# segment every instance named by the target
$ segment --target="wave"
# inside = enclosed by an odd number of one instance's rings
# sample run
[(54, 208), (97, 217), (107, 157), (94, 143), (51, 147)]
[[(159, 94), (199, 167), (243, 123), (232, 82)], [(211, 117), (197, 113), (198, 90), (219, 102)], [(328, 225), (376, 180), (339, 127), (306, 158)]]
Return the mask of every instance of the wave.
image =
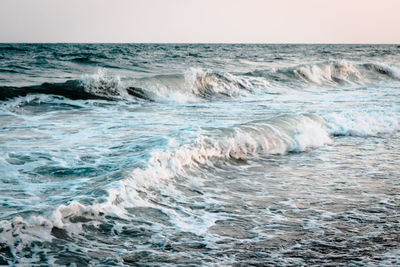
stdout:
[(358, 69), (354, 65), (346, 63), (338, 62), (332, 62), (334, 63), (318, 65), (303, 66), (297, 69), (293, 70), (294, 74), (299, 78), (307, 82), (319, 85), (354, 84), (359, 84), (363, 82), (363, 77)]
[(79, 80), (70, 80), (63, 83), (44, 83), (40, 85), (18, 87), (4, 86), (0, 87), (0, 101), (29, 94), (47, 94), (58, 95), (73, 99), (94, 99), (125, 100), (138, 99), (150, 101), (199, 102), (197, 101), (220, 99), (244, 96), (258, 92), (274, 94), (281, 94), (287, 88), (298, 89), (302, 87), (315, 86), (336, 87), (345, 86), (361, 86), (375, 84), (388, 79), (400, 82), (400, 69), (395, 66), (378, 63), (352, 63), (341, 61), (304, 65), (272, 70), (257, 70), (244, 74), (235, 74), (192, 68), (183, 74), (158, 75), (151, 77), (126, 79), (123, 83), (119, 76), (107, 74), (102, 68), (96, 74), (82, 76)]
[[(54, 239), (68, 239), (91, 227), (95, 229), (110, 216), (123, 219), (129, 217), (128, 208), (141, 206), (150, 207), (156, 205), (144, 197), (153, 188), (162, 188), (178, 175), (185, 175), (187, 170), (199, 169), (216, 164), (220, 160), (233, 161), (250, 159), (267, 154), (285, 154), (289, 152), (299, 152), (331, 142), (323, 122), (320, 117), (310, 114), (296, 116), (282, 116), (263, 121), (254, 122), (244, 125), (239, 125), (232, 129), (221, 129), (224, 133), (218, 136), (199, 136), (193, 143), (184, 145), (173, 151), (166, 150), (153, 153), (145, 169), (137, 168), (132, 171), (129, 177), (109, 185), (107, 199), (102, 203), (86, 205), (76, 201), (72, 202), (68, 205), (61, 205), (50, 214), (25, 217), (18, 216), (8, 221), (0, 221), (0, 245), (9, 248), (11, 252), (9, 258), (16, 258), (30, 252), (23, 249), (36, 242), (50, 242)], [(168, 215), (170, 220), (179, 220), (173, 213)], [(180, 222), (179, 227), (185, 227)]]
[(382, 134), (389, 134), (400, 130), (400, 118), (394, 114), (379, 112), (354, 112), (350, 113), (337, 112), (320, 116), (315, 114), (283, 115), (264, 120), (259, 120), (237, 125), (232, 128), (220, 128), (217, 134), (205, 133), (200, 134), (192, 143), (185, 144), (160, 151), (153, 151), (146, 167), (133, 169), (128, 177), (109, 186), (107, 202), (87, 207), (75, 202), (71, 211), (69, 207), (63, 206), (53, 214), (57, 220), (57, 227), (62, 228), (69, 225), (69, 217), (86, 215), (91, 216), (106, 214), (124, 218), (125, 208), (150, 204), (142, 197), (143, 193), (152, 188), (161, 188), (177, 177), (183, 177), (197, 179), (197, 175), (193, 176), (188, 175), (188, 171), (203, 171), (220, 163), (237, 165), (237, 163), (255, 160), (260, 157), (265, 157), (269, 155), (285, 155), (289, 153), (298, 153), (318, 148), (333, 142), (331, 136), (356, 136), (360, 137), (375, 136)]
[(218, 136), (200, 136), (191, 144), (187, 144), (174, 151), (165, 150), (153, 153), (145, 169), (138, 168), (133, 170), (128, 178), (110, 185), (106, 202), (87, 206), (77, 202), (73, 202), (67, 206), (61, 204), (49, 217), (40, 216), (25, 218), (17, 217), (10, 221), (2, 221), (0, 225), (2, 230), (0, 234), (0, 242), (14, 248), (16, 243), (22, 247), (36, 240), (43, 241), (50, 241), (61, 233), (65, 236), (82, 231), (82, 225), (94, 223), (108, 215), (123, 218), (127, 216), (126, 208), (140, 206), (151, 206), (152, 204), (140, 195), (154, 187), (161, 187), (178, 175), (185, 175), (187, 169), (200, 168), (206, 165), (211, 166), (219, 160), (235, 161), (240, 160), (248, 160), (265, 154), (285, 154), (289, 152), (299, 152), (331, 142), (323, 122), (320, 117), (310, 114), (296, 116), (282, 116), (263, 121), (259, 121), (243, 125), (239, 125), (233, 129), (225, 129), (225, 134)]
[[(301, 152), (309, 149), (318, 147), (331, 142), (329, 135), (325, 127), (325, 123), (319, 116), (311, 114), (304, 114), (295, 116), (281, 116), (263, 121), (251, 122), (247, 124), (238, 126), (233, 128), (221, 129), (222, 135), (212, 136), (200, 136), (191, 144), (184, 145), (174, 151), (166, 151), (154, 152), (149, 162), (148, 168), (144, 169), (136, 169), (132, 172), (131, 177), (122, 182), (125, 188), (133, 188), (139, 191), (144, 188), (151, 187), (161, 182), (172, 178), (178, 175), (185, 175), (185, 168), (200, 168), (204, 165), (210, 166), (220, 160), (234, 161), (244, 161), (271, 154), (283, 155), (289, 152)], [(131, 198), (133, 192), (128, 192)]]
[(305, 114), (294, 116), (281, 116), (263, 121), (258, 121), (232, 128), (220, 129), (222, 133), (215, 136), (200, 135), (193, 143), (182, 145), (177, 149), (158, 151), (152, 153), (146, 168), (135, 168), (127, 178), (110, 185), (106, 202), (87, 207), (75, 202), (69, 206), (62, 206), (52, 215), (59, 228), (68, 229), (72, 226), (68, 218), (72, 216), (87, 216), (91, 217), (102, 214), (123, 218), (127, 216), (126, 209), (139, 206), (154, 206), (142, 196), (150, 190), (166, 186), (176, 177), (182, 176), (191, 179), (198, 179), (190, 176), (187, 172), (210, 168), (222, 161), (236, 165), (238, 161), (242, 162), (269, 155), (282, 155), (293, 152), (297, 153), (322, 146), (331, 142), (325, 123), (321, 117), (311, 114)]
[(23, 97), (29, 94), (39, 94), (63, 96), (64, 97), (75, 100), (82, 99), (80, 100), (95, 99), (116, 100), (127, 99), (127, 97), (132, 96), (136, 98), (146, 99), (146, 96), (140, 88), (132, 87), (125, 87), (118, 76), (111, 76), (107, 75), (100, 69), (97, 74), (84, 76), (78, 80), (70, 80), (60, 83), (44, 83), (40, 85), (26, 86), (22, 87), (2, 86), (0, 88), (0, 100), (6, 100), (18, 97)]
[(249, 77), (242, 75), (236, 75), (225, 72), (216, 72), (200, 69), (192, 68), (182, 75), (159, 75), (136, 80), (135, 85), (143, 90), (148, 97), (156, 101), (170, 100), (178, 102), (195, 102), (203, 100), (208, 100), (243, 96), (253, 92), (259, 88), (265, 88), (269, 85), (263, 78)]
[(186, 79), (190, 84), (193, 94), (200, 96), (204, 98), (211, 98), (217, 96), (221, 96), (232, 97), (237, 96), (251, 92), (258, 88), (264, 88), (267, 86), (267, 82), (263, 79), (257, 78), (253, 78), (249, 79), (248, 77), (238, 75), (234, 75), (229, 73), (221, 73), (208, 71), (204, 71), (201, 69), (193, 69), (186, 74)]
[(127, 208), (138, 206), (153, 206), (143, 196), (143, 192), (156, 188), (161, 188), (169, 183), (177, 177), (185, 177), (189, 179), (197, 179), (198, 175), (189, 175), (190, 171), (203, 171), (220, 163), (237, 165), (237, 163), (255, 160), (260, 157), (265, 157), (269, 155), (285, 155), (289, 153), (298, 153), (318, 148), (333, 143), (332, 136), (354, 136), (363, 137), (396, 132), (400, 130), (400, 118), (383, 112), (361, 112), (349, 113), (338, 112), (320, 116), (314, 114), (284, 115), (264, 120), (253, 121), (245, 124), (237, 125), (232, 128), (220, 128), (218, 134), (201, 134), (191, 143), (178, 146), (180, 147), (153, 152), (146, 167), (133, 169), (127, 178), (110, 185), (106, 202), (88, 207), (75, 202), (69, 206), (61, 206), (53, 215), (59, 228), (71, 227), (68, 218), (75, 216), (87, 216), (91, 217), (103, 214), (124, 218)]
[(331, 61), (314, 64), (305, 64), (287, 68), (260, 70), (245, 73), (250, 76), (263, 77), (272, 82), (281, 86), (294, 87), (298, 88), (301, 84), (298, 82), (302, 82), (304, 86), (314, 85), (321, 86), (327, 86), (334, 87), (346, 85), (370, 85), (386, 79), (400, 81), (400, 70), (397, 66), (380, 63), (356, 63), (344, 61)]
[(373, 73), (379, 76), (388, 77), (392, 79), (400, 81), (400, 69), (397, 67), (396, 67), (381, 63), (363, 63), (365, 64), (361, 64), (361, 66)]
[(400, 118), (397, 114), (393, 113), (380, 111), (366, 112), (358, 112), (354, 111), (350, 113), (342, 112), (327, 114), (324, 118), (328, 125), (330, 134), (334, 136), (357, 136), (361, 137), (366, 136), (375, 136), (381, 134), (385, 134), (394, 132), (400, 130)]
[(265, 87), (266, 83), (264, 79), (255, 78), (243, 76), (237, 76), (227, 73), (223, 73), (207, 71), (200, 69), (192, 69), (183, 75), (160, 75), (139, 79), (130, 80), (122, 82), (119, 76), (108, 75), (104, 70), (99, 69), (97, 73), (92, 75), (84, 75), (78, 80), (71, 80), (61, 83), (44, 83), (40, 85), (18, 87), (4, 86), (0, 87), (0, 100), (5, 100), (30, 94), (46, 94), (63, 96), (72, 99), (97, 99), (120, 100), (128, 100), (132, 97), (139, 99), (150, 101), (159, 101), (170, 100), (178, 102), (187, 102), (218, 98), (239, 96), (251, 92), (257, 88)]
[[(49, 215), (30, 216), (25, 218), (17, 217), (9, 221), (0, 221), (0, 246), (11, 248), (9, 258), (16, 258), (20, 254), (28, 253), (23, 250), (36, 241), (43, 242), (50, 242), (54, 239), (69, 239), (87, 229), (96, 229), (109, 218), (120, 218), (129, 223), (129, 208), (140, 207), (154, 207), (164, 209), (148, 198), (151, 190), (167, 187), (169, 194), (175, 193), (173, 188), (167, 186), (178, 177), (186, 177), (186, 179), (201, 179), (196, 175), (189, 175), (193, 172), (204, 171), (217, 166), (221, 161), (225, 164), (237, 165), (238, 161), (254, 160), (271, 154), (284, 155), (292, 152), (296, 153), (323, 146), (332, 143), (331, 136), (345, 135), (362, 136), (375, 135), (381, 133), (389, 133), (400, 130), (400, 118), (381, 112), (368, 112), (348, 113), (338, 112), (320, 116), (313, 114), (285, 115), (263, 120), (253, 121), (230, 128), (220, 128), (217, 134), (200, 134), (194, 142), (180, 146), (176, 149), (169, 149), (153, 152), (146, 167), (134, 169), (125, 179), (110, 184), (107, 189), (108, 196), (101, 203), (85, 204), (75, 201), (67, 205), (60, 205)], [(168, 214), (170, 220), (179, 220), (178, 216), (172, 212)]]

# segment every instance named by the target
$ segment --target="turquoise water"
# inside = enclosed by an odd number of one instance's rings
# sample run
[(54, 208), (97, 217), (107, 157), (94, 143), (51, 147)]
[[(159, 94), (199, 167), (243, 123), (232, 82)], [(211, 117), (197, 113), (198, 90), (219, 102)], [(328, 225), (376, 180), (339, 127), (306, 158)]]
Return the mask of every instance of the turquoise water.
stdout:
[(400, 47), (393, 45), (227, 45), (207, 44), (178, 45), (166, 44), (0, 44), (0, 263), (27, 265), (156, 265), (296, 265), (347, 264), (356, 265), (399, 265), (400, 167)]

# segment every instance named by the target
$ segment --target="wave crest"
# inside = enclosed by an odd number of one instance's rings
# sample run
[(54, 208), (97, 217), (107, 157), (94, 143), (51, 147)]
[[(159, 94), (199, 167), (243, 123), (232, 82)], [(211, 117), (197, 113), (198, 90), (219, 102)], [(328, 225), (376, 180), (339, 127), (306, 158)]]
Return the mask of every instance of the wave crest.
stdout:
[(177, 102), (198, 102), (198, 101), (242, 96), (252, 92), (259, 88), (266, 88), (269, 84), (263, 77), (252, 77), (241, 75), (236, 75), (224, 72), (215, 72), (198, 68), (191, 68), (182, 75), (161, 75), (139, 79), (135, 80), (135, 87), (140, 88), (145, 96), (150, 99), (156, 101), (162, 101), (169, 100)]
[[(289, 152), (301, 152), (309, 149), (318, 147), (331, 142), (330, 138), (323, 120), (318, 116), (309, 114), (294, 116), (281, 116), (261, 122), (260, 121), (244, 125), (240, 125), (232, 130), (226, 129), (225, 134), (218, 137), (213, 137), (201, 136), (192, 144), (187, 144), (174, 151), (170, 151), (154, 152), (146, 169), (136, 169), (131, 173), (131, 177), (120, 182), (119, 190), (110, 192), (111, 199), (108, 203), (113, 203), (116, 198), (128, 200), (128, 205), (131, 205), (139, 200), (133, 197), (145, 188), (153, 187), (178, 175), (184, 175), (187, 168), (201, 168), (201, 165), (213, 165), (219, 160), (247, 160), (264, 155), (271, 154), (285, 154)], [(136, 201), (129, 201), (132, 197)]]
[(92, 75), (85, 74), (80, 80), (80, 82), (84, 88), (85, 92), (93, 95), (107, 98), (108, 97), (123, 97), (128, 95), (124, 85), (121, 81), (119, 76), (108, 75), (105, 70), (99, 69), (97, 73)]
[(387, 112), (382, 112), (376, 111), (374, 112), (370, 112), (334, 113), (324, 116), (324, 119), (328, 122), (329, 130), (331, 135), (340, 136), (374, 136), (379, 134), (383, 134), (395, 132), (400, 130), (400, 119), (397, 114), (391, 114)]
[(143, 99), (147, 97), (140, 88), (126, 86), (121, 80), (119, 76), (108, 75), (104, 70), (99, 69), (97, 73), (90, 75), (84, 75), (78, 80), (71, 80), (61, 83), (45, 83), (38, 85), (20, 87), (4, 86), (0, 86), (0, 100), (6, 100), (18, 97), (24, 97), (30, 94), (38, 94), (62, 96), (74, 100), (99, 99), (108, 100), (122, 100), (133, 99), (131, 97)]
[(299, 78), (307, 82), (319, 85), (354, 84), (362, 84), (364, 79), (362, 75), (358, 69), (353, 65), (349, 63), (343, 62), (333, 62), (328, 64), (314, 65), (302, 66), (294, 70), (295, 75)]
[[(312, 85), (332, 87), (336, 87), (346, 85), (354, 86), (361, 85), (372, 85), (389, 79), (389, 81), (400, 80), (400, 71), (397, 66), (374, 62), (368, 63), (359, 63), (343, 61), (331, 61), (319, 63), (314, 63), (276, 69), (256, 70), (246, 74), (253, 77), (263, 77), (268, 81), (276, 86), (295, 88)], [(303, 84), (299, 83), (300, 80)]]
[(35, 241), (50, 241), (54, 238), (67, 238), (71, 235), (81, 233), (87, 225), (97, 227), (108, 216), (115, 216), (122, 219), (129, 217), (128, 208), (141, 206), (148, 207), (157, 206), (148, 198), (148, 189), (167, 188), (173, 193), (174, 188), (168, 186), (171, 180), (181, 176), (191, 179), (198, 179), (196, 175), (188, 175), (189, 172), (198, 171), (208, 166), (214, 166), (222, 160), (227, 163), (237, 164), (237, 160), (244, 161), (271, 154), (285, 154), (291, 152), (300, 152), (319, 147), (332, 142), (330, 135), (348, 135), (363, 136), (396, 131), (400, 130), (400, 121), (397, 117), (379, 112), (359, 113), (338, 113), (326, 114), (323, 118), (315, 114), (289, 115), (281, 116), (259, 121), (254, 121), (231, 128), (220, 129), (219, 134), (211, 136), (200, 135), (193, 143), (184, 145), (174, 150), (166, 150), (153, 153), (146, 168), (135, 168), (127, 178), (110, 184), (107, 190), (108, 195), (105, 201), (97, 204), (85, 205), (75, 201), (66, 206), (62, 204), (46, 218), (39, 216), (33, 216), (26, 218), (17, 217), (11, 221), (0, 221), (0, 242), (8, 246), (18, 253), (23, 253), (23, 248)]
[(194, 95), (204, 98), (216, 97), (220, 96), (231, 97), (242, 95), (253, 91), (254, 89), (267, 86), (267, 82), (263, 79), (253, 77), (239, 76), (234, 75), (229, 73), (224, 73), (208, 71), (205, 71), (201, 69), (191, 69), (185, 76), (186, 82)]

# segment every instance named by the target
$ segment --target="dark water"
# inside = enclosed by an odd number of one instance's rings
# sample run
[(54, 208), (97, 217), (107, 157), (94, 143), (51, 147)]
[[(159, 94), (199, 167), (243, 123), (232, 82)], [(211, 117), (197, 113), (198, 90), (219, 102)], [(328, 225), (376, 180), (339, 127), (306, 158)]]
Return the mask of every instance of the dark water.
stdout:
[(308, 265), (395, 266), (400, 264), (400, 45), (298, 45), (134, 44), (0, 44), (0, 263), (7, 265), (144, 266), (191, 265)]

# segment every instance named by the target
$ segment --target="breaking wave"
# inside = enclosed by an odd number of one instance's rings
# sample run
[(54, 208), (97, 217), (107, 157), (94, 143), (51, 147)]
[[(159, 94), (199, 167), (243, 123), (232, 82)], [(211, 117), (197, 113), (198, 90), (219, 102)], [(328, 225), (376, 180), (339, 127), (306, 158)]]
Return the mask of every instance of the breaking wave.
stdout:
[(0, 86), (0, 100), (5, 100), (30, 94), (47, 94), (63, 96), (72, 99), (92, 99), (125, 100), (139, 99), (149, 101), (196, 102), (200, 101), (244, 96), (258, 92), (277, 94), (283, 93), (285, 88), (299, 88), (312, 85), (333, 87), (346, 85), (355, 86), (371, 85), (388, 79), (400, 81), (400, 70), (395, 66), (377, 63), (351, 63), (343, 61), (336, 61), (327, 63), (303, 65), (287, 68), (271, 70), (257, 70), (242, 75), (193, 68), (182, 74), (160, 75), (149, 77), (122, 81), (119, 76), (110, 75), (100, 68), (96, 74), (82, 76), (80, 80), (70, 80), (63, 83), (44, 83), (40, 85), (20, 87)]
[(268, 87), (268, 81), (261, 77), (250, 77), (242, 75), (236, 75), (225, 72), (215, 72), (207, 70), (192, 68), (182, 75), (160, 75), (148, 78), (139, 79), (135, 81), (135, 86), (142, 88), (142, 90), (148, 98), (157, 101), (169, 100), (179, 102), (195, 102), (203, 100), (208, 100), (243, 96), (253, 92), (258, 89), (264, 89)]
[(40, 85), (19, 87), (4, 86), (0, 87), (0, 100), (5, 100), (17, 97), (23, 97), (29, 94), (41, 94), (62, 96), (73, 100), (80, 99), (122, 99), (128, 95), (128, 90), (124, 89), (121, 81), (118, 76), (109, 76), (100, 70), (96, 75), (85, 75), (79, 80), (71, 80), (61, 83), (44, 83)]
[(252, 76), (263, 77), (277, 85), (292, 87), (298, 87), (300, 86), (299, 82), (303, 82), (303, 86), (311, 85), (336, 87), (337, 86), (348, 85), (357, 86), (374, 84), (383, 80), (400, 80), (400, 70), (397, 66), (380, 63), (355, 63), (344, 61), (331, 61), (315, 64), (305, 64), (286, 68), (262, 70), (257, 70), (247, 73), (247, 75)]
[(334, 62), (329, 64), (314, 65), (302, 66), (297, 69), (293, 70), (294, 74), (299, 78), (305, 81), (313, 84), (322, 85), (350, 84), (358, 84), (363, 82), (363, 77), (358, 69), (354, 65), (346, 63), (338, 62)]
[[(210, 137), (200, 136), (194, 143), (182, 146), (178, 150), (154, 152), (146, 169), (136, 169), (131, 173), (131, 177), (120, 182), (120, 186), (123, 190), (110, 194), (109, 204), (117, 202), (121, 203), (123, 199), (134, 199), (134, 195), (146, 188), (152, 187), (179, 175), (184, 175), (187, 169), (197, 169), (203, 166), (211, 166), (219, 160), (230, 161), (246, 161), (262, 156), (274, 154), (282, 155), (292, 152), (302, 152), (332, 143), (331, 136), (349, 135), (362, 137), (395, 132), (400, 130), (400, 118), (380, 112), (370, 112), (342, 113), (330, 113), (323, 117), (314, 114), (290, 115), (279, 116), (267, 120), (250, 122), (244, 125), (240, 125), (232, 129), (226, 129), (223, 135)], [(136, 205), (135, 201), (130, 201), (128, 205)], [(136, 201), (141, 202), (138, 197)]]
[(311, 148), (315, 148), (331, 142), (329, 135), (325, 128), (325, 123), (319, 116), (309, 114), (294, 116), (281, 116), (264, 121), (260, 121), (238, 126), (232, 129), (220, 129), (225, 133), (221, 136), (199, 136), (194, 143), (184, 145), (173, 151), (166, 150), (153, 153), (145, 169), (138, 168), (133, 170), (128, 178), (110, 185), (107, 201), (103, 203), (86, 206), (78, 202), (72, 202), (69, 206), (61, 205), (47, 218), (40, 216), (25, 218), (17, 217), (12, 221), (1, 221), (0, 243), (6, 244), (14, 250), (18, 250), (34, 240), (49, 241), (64, 231), (71, 233), (79, 233), (84, 223), (94, 223), (104, 215), (116, 216), (121, 218), (125, 218), (125, 209), (131, 207), (152, 205), (141, 197), (141, 192), (145, 192), (149, 189), (162, 186), (168, 184), (170, 180), (179, 175), (185, 175), (186, 171), (200, 169), (204, 166), (211, 166), (220, 160), (229, 161), (242, 161), (269, 154), (285, 154), (289, 152), (301, 152)]
[(110, 184), (107, 190), (108, 195), (104, 202), (88, 205), (75, 201), (67, 205), (61, 205), (48, 216), (33, 216), (27, 218), (17, 217), (10, 221), (0, 221), (0, 244), (6, 245), (9, 249), (10, 257), (16, 257), (20, 254), (25, 254), (24, 249), (35, 241), (44, 242), (51, 242), (55, 238), (68, 239), (70, 234), (78, 234), (86, 227), (92, 227), (96, 229), (108, 216), (126, 219), (128, 215), (127, 209), (134, 207), (143, 206), (151, 207), (157, 205), (146, 199), (146, 191), (167, 186), (177, 177), (186, 177), (190, 179), (201, 179), (187, 174), (193, 171), (201, 171), (222, 161), (228, 164), (235, 164), (239, 161), (245, 161), (273, 154), (282, 155), (292, 152), (296, 153), (323, 146), (332, 143), (331, 136), (349, 135), (364, 136), (388, 133), (399, 130), (400, 121), (394, 117), (383, 113), (333, 113), (321, 117), (315, 114), (285, 115), (263, 120), (254, 121), (231, 128), (221, 128), (218, 134), (202, 134), (192, 143), (183, 145), (176, 149), (153, 152), (146, 167), (133, 169), (128, 178)]
[(375, 135), (391, 133), (400, 130), (400, 117), (396, 114), (392, 114), (388, 112), (382, 112), (377, 111), (373, 112), (358, 112), (354, 111), (351, 113), (342, 112), (336, 113), (332, 113), (323, 117), (329, 126), (329, 130), (331, 135), (338, 136), (375, 136)]
[(72, 99), (97, 99), (120, 100), (128, 100), (132, 97), (139, 99), (151, 101), (156, 101), (170, 100), (178, 102), (198, 101), (204, 99), (239, 96), (251, 92), (257, 88), (265, 87), (267, 83), (264, 79), (241, 76), (237, 76), (227, 73), (212, 72), (199, 69), (193, 69), (182, 75), (162, 75), (146, 78), (125, 81), (123, 82), (119, 76), (111, 76), (101, 69), (96, 74), (90, 75), (84, 75), (80, 80), (70, 80), (63, 83), (44, 83), (40, 85), (33, 86), (17, 87), (6, 86), (0, 87), (0, 100), (5, 100), (30, 94), (46, 94), (63, 96)]

